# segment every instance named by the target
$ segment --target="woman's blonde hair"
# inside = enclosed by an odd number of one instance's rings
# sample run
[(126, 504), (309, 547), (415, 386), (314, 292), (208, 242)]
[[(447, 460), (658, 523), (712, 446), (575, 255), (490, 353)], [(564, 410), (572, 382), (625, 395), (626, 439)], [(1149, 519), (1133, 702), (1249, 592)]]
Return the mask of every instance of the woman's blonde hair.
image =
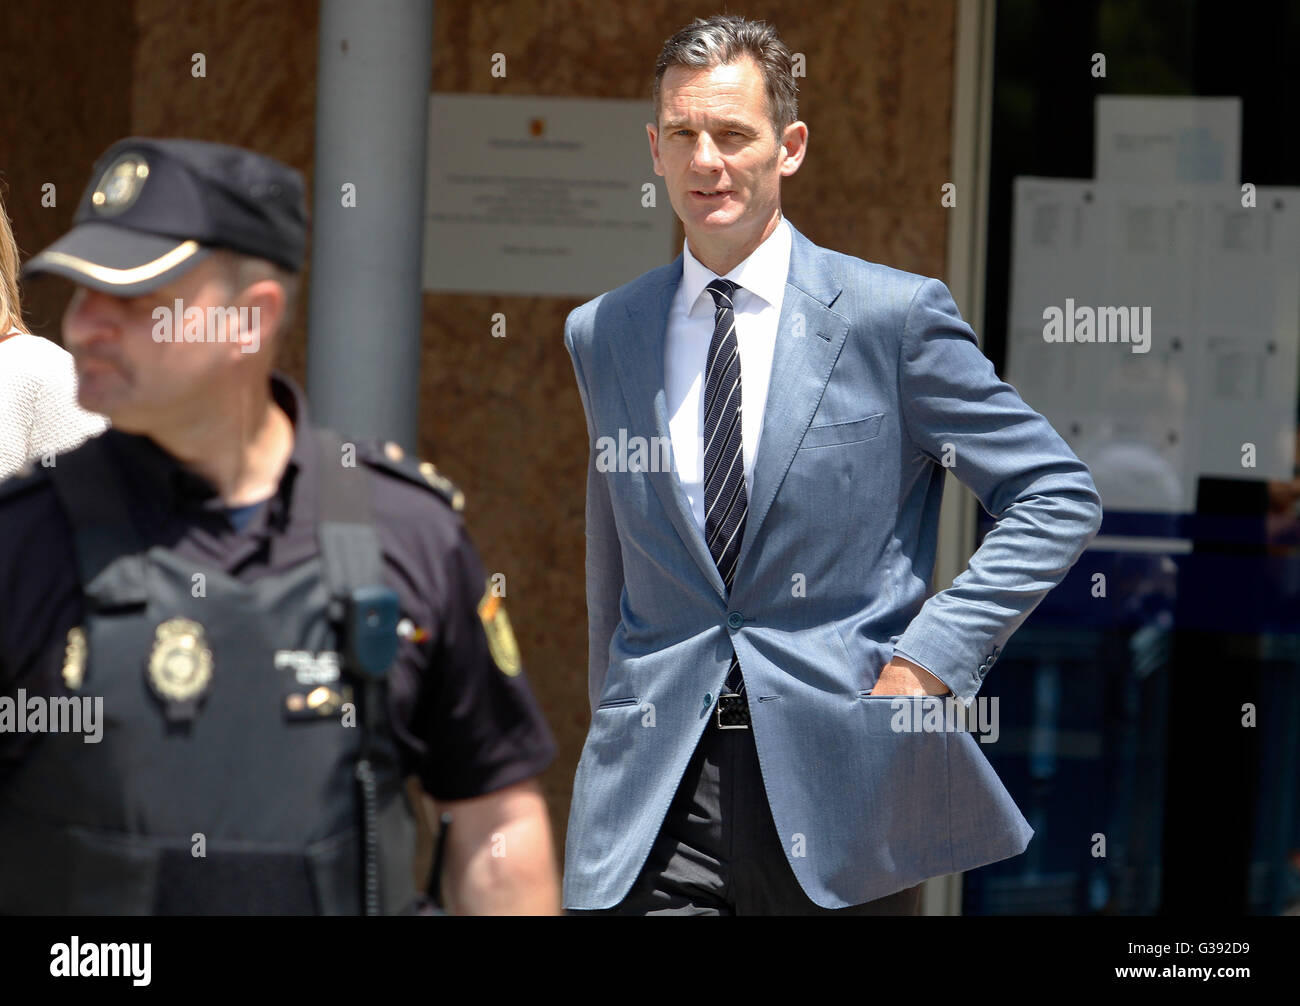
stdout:
[(22, 316), (17, 280), (19, 265), (18, 251), (9, 220), (3, 201), (3, 194), (0, 192), (0, 339), (13, 328), (26, 331)]

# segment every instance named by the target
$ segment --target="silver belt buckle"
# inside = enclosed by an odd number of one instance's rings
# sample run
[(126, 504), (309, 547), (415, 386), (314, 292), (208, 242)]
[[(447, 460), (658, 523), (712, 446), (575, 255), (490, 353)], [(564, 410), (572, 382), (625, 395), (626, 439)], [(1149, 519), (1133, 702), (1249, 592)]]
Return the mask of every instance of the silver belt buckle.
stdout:
[[(725, 693), (720, 695), (716, 709), (717, 727), (722, 730), (746, 730), (750, 729), (748, 706), (744, 697), (736, 693)], [(724, 722), (724, 708), (728, 714), (728, 722)], [(726, 700), (735, 700), (730, 703)]]

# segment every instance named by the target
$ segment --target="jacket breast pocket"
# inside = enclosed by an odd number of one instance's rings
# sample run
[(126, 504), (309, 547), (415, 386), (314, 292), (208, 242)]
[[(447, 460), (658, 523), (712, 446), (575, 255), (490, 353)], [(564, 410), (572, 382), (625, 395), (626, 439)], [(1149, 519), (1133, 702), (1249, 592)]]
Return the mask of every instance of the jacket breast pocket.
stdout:
[(608, 709), (627, 707), (637, 705), (638, 700), (636, 696), (631, 696), (627, 697), (617, 698), (600, 702), (597, 707), (597, 711)]
[(801, 450), (862, 442), (870, 440), (879, 435), (885, 413), (878, 413), (859, 420), (809, 427), (800, 445)]

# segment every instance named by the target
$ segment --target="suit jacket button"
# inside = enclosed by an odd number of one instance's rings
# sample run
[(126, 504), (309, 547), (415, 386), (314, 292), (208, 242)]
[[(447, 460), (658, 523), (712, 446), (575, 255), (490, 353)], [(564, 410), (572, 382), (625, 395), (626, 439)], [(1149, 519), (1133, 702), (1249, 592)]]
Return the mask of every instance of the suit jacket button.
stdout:
[(728, 615), (727, 624), (733, 629), (737, 629), (742, 626), (744, 619), (742, 613), (734, 611)]

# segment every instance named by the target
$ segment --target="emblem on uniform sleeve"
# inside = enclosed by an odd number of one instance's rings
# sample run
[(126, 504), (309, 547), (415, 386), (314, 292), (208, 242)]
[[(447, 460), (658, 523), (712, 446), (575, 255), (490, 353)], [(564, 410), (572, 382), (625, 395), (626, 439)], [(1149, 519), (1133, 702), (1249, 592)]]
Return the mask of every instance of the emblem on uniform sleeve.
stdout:
[(155, 692), (167, 705), (169, 719), (191, 719), (198, 701), (206, 690), (212, 678), (212, 654), (206, 644), (204, 626), (190, 619), (174, 617), (158, 625), (155, 632), (155, 641), (147, 666), (148, 681)]
[(87, 645), (84, 630), (80, 627), (72, 627), (67, 633), (62, 671), (62, 677), (67, 688), (74, 691), (79, 689), (83, 683), (87, 653)]
[(522, 666), (518, 647), (501, 598), (493, 592), (490, 581), (477, 609), (485, 630), (491, 654), (494, 661), (502, 672), (509, 676), (516, 676), (520, 671)]

